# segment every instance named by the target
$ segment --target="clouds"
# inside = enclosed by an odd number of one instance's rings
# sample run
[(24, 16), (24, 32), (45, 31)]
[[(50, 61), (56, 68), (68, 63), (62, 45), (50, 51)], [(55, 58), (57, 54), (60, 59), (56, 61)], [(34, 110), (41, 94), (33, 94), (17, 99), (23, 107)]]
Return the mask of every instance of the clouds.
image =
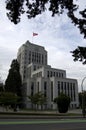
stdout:
[[(84, 46), (86, 45), (86, 41), (80, 33), (78, 29), (72, 24), (70, 19), (67, 17), (66, 13), (65, 13), (59, 17), (58, 16), (52, 17), (51, 18), (51, 13), (47, 11), (41, 15), (38, 16), (34, 19), (32, 19), (28, 20), (25, 15), (23, 16), (21, 21), (18, 25), (14, 25), (14, 24), (10, 22), (6, 16), (6, 12), (5, 7), (4, 0), (0, 1), (0, 18), (1, 16), (0, 23), (0, 73), (3, 79), (5, 80), (8, 73), (9, 68), (12, 60), (17, 57), (18, 48), (28, 40), (31, 42), (32, 42), (32, 33), (35, 32), (39, 35), (33, 38), (33, 43), (40, 45), (45, 47), (45, 48), (48, 52), (48, 64), (49, 64), (53, 67), (66, 70), (67, 74), (67, 77), (74, 78), (78, 79), (79, 87), (79, 91), (80, 89), (81, 81), (84, 76), (86, 76), (85, 74), (86, 70), (86, 66), (84, 66), (79, 62), (74, 62), (73, 59), (72, 54), (69, 52), (75, 49), (78, 45), (80, 46)], [(81, 4), (83, 3), (82, 1)]]
[(7, 48), (8, 47), (3, 46), (5, 47), (1, 46), (0, 47), (0, 75), (4, 81), (4, 79), (6, 79), (7, 74), (10, 67), (11, 62), (13, 58), (16, 58), (15, 53), (15, 51)]

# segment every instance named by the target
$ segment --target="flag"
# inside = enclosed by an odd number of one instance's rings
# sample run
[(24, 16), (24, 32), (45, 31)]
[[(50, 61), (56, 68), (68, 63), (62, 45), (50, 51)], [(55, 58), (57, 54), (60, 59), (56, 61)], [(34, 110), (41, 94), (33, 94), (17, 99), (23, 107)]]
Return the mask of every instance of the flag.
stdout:
[(34, 33), (33, 31), (33, 36), (37, 36), (38, 34), (39, 33)]

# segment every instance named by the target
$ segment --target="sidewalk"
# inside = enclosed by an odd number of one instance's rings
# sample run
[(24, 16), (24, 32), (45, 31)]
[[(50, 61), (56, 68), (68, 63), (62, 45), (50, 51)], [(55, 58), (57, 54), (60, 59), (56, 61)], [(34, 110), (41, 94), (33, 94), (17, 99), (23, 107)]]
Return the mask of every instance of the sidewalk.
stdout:
[(78, 109), (74, 110), (69, 110), (68, 113), (59, 113), (55, 111), (25, 111), (11, 112), (1, 112), (0, 115), (0, 119), (77, 119), (81, 118), (79, 119), (83, 118), (82, 113), (82, 111)]

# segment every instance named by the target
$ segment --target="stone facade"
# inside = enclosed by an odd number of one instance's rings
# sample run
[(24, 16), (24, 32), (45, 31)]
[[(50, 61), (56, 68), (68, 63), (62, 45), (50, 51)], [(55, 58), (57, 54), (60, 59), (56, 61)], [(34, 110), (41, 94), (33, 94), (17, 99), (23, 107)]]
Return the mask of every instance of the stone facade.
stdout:
[(67, 95), (71, 98), (71, 102), (70, 106), (71, 108), (75, 108), (78, 107), (79, 103), (78, 102), (78, 84), (76, 79), (71, 79), (66, 77), (66, 72), (67, 71), (54, 68), (47, 64), (47, 52), (44, 47), (30, 43), (28, 40), (27, 42), (20, 47), (18, 52), (17, 59), (20, 65), (20, 71), (22, 79), (23, 85), (24, 100), (24, 102), (27, 108), (31, 108), (31, 103), (26, 96), (32, 95), (40, 91), (44, 93), (45, 97), (47, 97), (47, 102), (44, 106), (45, 109), (56, 109), (56, 105), (53, 102), (54, 98), (57, 97), (62, 92)]

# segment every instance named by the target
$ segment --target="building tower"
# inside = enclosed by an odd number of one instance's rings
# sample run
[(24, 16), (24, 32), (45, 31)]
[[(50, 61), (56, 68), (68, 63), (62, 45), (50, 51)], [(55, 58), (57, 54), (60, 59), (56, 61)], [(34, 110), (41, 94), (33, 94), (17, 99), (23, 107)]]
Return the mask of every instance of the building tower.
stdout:
[[(34, 70), (35, 70), (40, 67), (44, 65), (47, 65), (47, 52), (44, 47), (38, 45), (32, 44), (28, 41), (20, 47), (17, 55), (17, 59), (20, 65), (20, 73), (22, 77), (22, 81), (24, 81), (26, 79), (27, 75), (27, 66), (32, 63), (36, 64), (34, 66)], [(37, 63), (37, 67), (36, 65)]]

